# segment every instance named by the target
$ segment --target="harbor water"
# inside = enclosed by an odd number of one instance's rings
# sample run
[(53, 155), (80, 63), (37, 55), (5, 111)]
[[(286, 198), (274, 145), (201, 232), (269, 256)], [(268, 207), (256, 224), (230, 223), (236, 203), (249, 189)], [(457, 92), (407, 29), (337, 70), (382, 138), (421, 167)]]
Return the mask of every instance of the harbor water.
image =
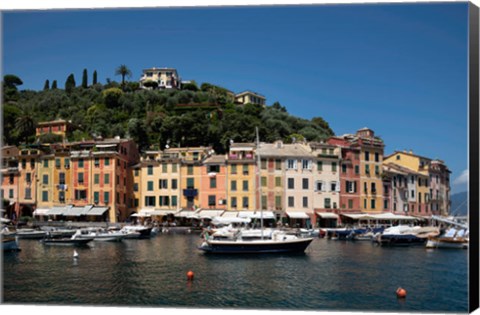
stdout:
[[(86, 247), (75, 249), (79, 255), (78, 259), (73, 258), (74, 247), (45, 246), (37, 240), (19, 240), (20, 252), (4, 253), (2, 264), (2, 285), (3, 303), (30, 305), (72, 305), (195, 308), (343, 311), (424, 312), (468, 312), (468, 250), (429, 250), (422, 246), (394, 248), (382, 247), (367, 241), (338, 241), (316, 238), (302, 255), (207, 255), (197, 249), (201, 242), (199, 235), (162, 234), (146, 240), (124, 240), (118, 243), (92, 242)], [(397, 299), (395, 292), (399, 286), (408, 290), (406, 299)], [(194, 272), (194, 281), (188, 281), (186, 275), (189, 270)]]

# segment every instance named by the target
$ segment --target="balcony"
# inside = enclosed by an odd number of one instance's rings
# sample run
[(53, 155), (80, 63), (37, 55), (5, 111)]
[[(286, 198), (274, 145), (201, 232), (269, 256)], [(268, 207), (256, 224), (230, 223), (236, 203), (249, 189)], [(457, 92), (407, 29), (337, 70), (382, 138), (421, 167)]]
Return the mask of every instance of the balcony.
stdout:
[(190, 188), (186, 188), (188, 189), (183, 189), (183, 196), (188, 197), (196, 197), (198, 194), (198, 190), (196, 189)]

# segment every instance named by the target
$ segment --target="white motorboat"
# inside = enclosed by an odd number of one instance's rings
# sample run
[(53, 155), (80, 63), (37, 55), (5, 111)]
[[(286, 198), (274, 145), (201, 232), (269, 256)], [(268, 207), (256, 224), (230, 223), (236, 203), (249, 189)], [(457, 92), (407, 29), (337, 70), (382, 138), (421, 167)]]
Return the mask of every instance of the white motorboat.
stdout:
[(40, 239), (44, 238), (47, 234), (47, 232), (45, 231), (33, 229), (18, 229), (16, 232), (16, 236), (21, 239)]
[(468, 249), (469, 245), (469, 235), (468, 230), (463, 229), (459, 229), (451, 227), (443, 234), (436, 237), (430, 237), (427, 242), (426, 248), (439, 248), (460, 249)]
[(83, 229), (77, 230), (77, 231), (73, 236), (77, 238), (91, 238), (95, 241), (110, 242), (117, 242), (122, 241), (125, 236), (124, 233), (122, 233), (118, 231), (111, 231), (99, 228), (86, 228), (88, 229)]

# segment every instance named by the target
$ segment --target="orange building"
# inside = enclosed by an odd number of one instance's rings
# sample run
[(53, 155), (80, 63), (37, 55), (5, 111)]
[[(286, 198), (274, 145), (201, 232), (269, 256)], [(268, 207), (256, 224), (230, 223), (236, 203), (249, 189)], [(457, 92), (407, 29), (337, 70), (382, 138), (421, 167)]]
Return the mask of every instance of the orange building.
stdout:
[(226, 186), (227, 186), (226, 179), (226, 159), (224, 155), (213, 155), (205, 160), (201, 169), (201, 174), (199, 192), (199, 206), (203, 209), (213, 209), (226, 210), (227, 204), (227, 199), (226, 195), (227, 191)]

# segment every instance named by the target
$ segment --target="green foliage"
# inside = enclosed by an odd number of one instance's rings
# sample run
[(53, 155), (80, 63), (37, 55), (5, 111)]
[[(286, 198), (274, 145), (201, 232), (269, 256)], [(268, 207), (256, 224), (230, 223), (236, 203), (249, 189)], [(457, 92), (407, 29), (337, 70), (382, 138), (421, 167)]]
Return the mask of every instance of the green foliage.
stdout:
[(54, 80), (52, 83), (52, 87), (51, 88), (52, 90), (57, 89), (57, 80)]
[(148, 87), (146, 88), (157, 89), (159, 84), (158, 83), (157, 81), (151, 80), (145, 80), (147, 81), (143, 82), (143, 86)]
[(93, 73), (92, 85), (96, 85), (97, 83), (97, 73), (96, 69)]
[(102, 93), (103, 98), (106, 105), (111, 108), (118, 107), (120, 98), (123, 94), (122, 90), (118, 88), (111, 88), (104, 90)]
[(48, 134), (44, 134), (38, 137), (39, 142), (43, 144), (49, 144), (62, 142), (63, 138), (61, 135), (59, 135), (51, 133), (46, 133)]
[(50, 88), (50, 84), (48, 78), (45, 82), (43, 90), (49, 90)]
[(27, 106), (22, 106), (20, 113), (16, 118), (15, 123), (15, 127), (14, 131), (18, 138), (24, 140), (25, 144), (29, 143), (30, 139), (35, 135), (36, 123), (34, 116), (33, 109)]
[(18, 91), (17, 86), (19, 86), (23, 84), (23, 82), (19, 77), (14, 75), (9, 74), (4, 76), (3, 81), (4, 101), (6, 102), (13, 101), (17, 101), (18, 99)]
[(23, 85), (23, 82), (18, 76), (14, 75), (8, 74), (4, 76), (3, 82), (4, 88), (8, 88), (17, 89), (17, 86)]
[(85, 69), (83, 70), (82, 81), (82, 85), (80, 85), (84, 88), (88, 88), (88, 78), (87, 69)]
[(131, 77), (132, 74), (130, 69), (125, 65), (121, 64), (117, 69), (116, 68), (115, 75), (119, 75), (122, 77), (122, 81), (121, 83), (122, 87), (124, 86), (125, 82), (125, 77)]
[(168, 143), (170, 147), (211, 145), (217, 153), (224, 153), (229, 149), (230, 141), (241, 142), (255, 142), (255, 127), (259, 127), (261, 141), (272, 142), (278, 140), (292, 141), (292, 137), (309, 141), (318, 141), (334, 134), (327, 122), (320, 117), (315, 117), (309, 120), (290, 115), (280, 103), (265, 107), (253, 104), (235, 105), (232, 100), (231, 92), (215, 85), (203, 83), (200, 90), (191, 89), (173, 90), (153, 90), (139, 89), (137, 82), (124, 82), (123, 86), (109, 78), (104, 86), (98, 82), (86, 89), (73, 87), (68, 91), (56, 88), (56, 81), (52, 82), (51, 89), (40, 91), (17, 91), (15, 86), (15, 98), (8, 99), (4, 90), (5, 102), (3, 108), (4, 127), (3, 140), (6, 144), (17, 145), (21, 142), (33, 142), (35, 138), (35, 123), (62, 118), (70, 121), (80, 128), (69, 135), (69, 141), (79, 141), (99, 136), (106, 138), (117, 136), (130, 137), (138, 143), (140, 149), (146, 149), (153, 146), (163, 148)]
[(67, 78), (66, 82), (65, 83), (65, 90), (67, 93), (71, 93), (75, 87), (76, 85), (76, 84), (73, 73), (72, 75), (71, 73)]

